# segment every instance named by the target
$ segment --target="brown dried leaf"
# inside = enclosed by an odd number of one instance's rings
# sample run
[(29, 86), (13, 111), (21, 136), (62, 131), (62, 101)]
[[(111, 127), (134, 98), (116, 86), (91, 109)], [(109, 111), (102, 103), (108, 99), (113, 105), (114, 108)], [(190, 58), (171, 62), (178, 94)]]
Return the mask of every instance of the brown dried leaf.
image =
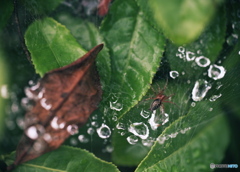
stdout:
[(14, 165), (17, 165), (35, 158), (45, 153), (58, 148), (69, 136), (78, 133), (78, 128), (85, 124), (89, 117), (89, 116), (96, 108), (101, 99), (102, 92), (99, 77), (94, 63), (98, 53), (103, 47), (103, 43), (95, 47), (82, 57), (74, 62), (68, 65), (51, 71), (45, 74), (43, 78), (38, 82), (39, 83), (26, 91), (27, 95), (34, 99), (35, 104), (31, 111), (28, 112), (25, 116), (25, 126), (24, 134), (18, 146)]

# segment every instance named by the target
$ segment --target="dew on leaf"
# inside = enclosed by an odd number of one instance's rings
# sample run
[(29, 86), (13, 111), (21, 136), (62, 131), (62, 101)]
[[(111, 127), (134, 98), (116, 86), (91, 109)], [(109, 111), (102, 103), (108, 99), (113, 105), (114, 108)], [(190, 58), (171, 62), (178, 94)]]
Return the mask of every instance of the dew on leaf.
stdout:
[(126, 129), (125, 125), (122, 123), (117, 123), (116, 128), (120, 130), (122, 130)]
[(110, 109), (117, 111), (121, 111), (123, 107), (123, 105), (116, 100), (117, 101), (111, 101), (110, 104)]
[(150, 112), (143, 109), (142, 109), (140, 113), (140, 115), (144, 118), (148, 118), (150, 116)]
[(111, 131), (109, 127), (107, 125), (103, 124), (102, 124), (100, 128), (97, 129), (98, 136), (103, 139), (108, 138), (111, 136)]
[(128, 143), (132, 145), (136, 144), (138, 141), (138, 137), (134, 135), (130, 135), (132, 136), (128, 136), (127, 139)]
[(43, 134), (45, 130), (43, 126), (39, 124), (31, 126), (25, 130), (25, 133), (30, 139), (35, 140), (39, 137), (39, 135)]
[(226, 70), (223, 66), (219, 66), (214, 64), (215, 65), (210, 65), (209, 69), (208, 70), (208, 76), (213, 79), (216, 80), (223, 78), (225, 76)]
[(153, 145), (154, 140), (151, 138), (146, 139), (142, 140), (142, 144), (145, 146), (150, 147)]
[(87, 132), (89, 135), (93, 135), (95, 131), (94, 129), (90, 127), (91, 128), (88, 128)]
[(46, 98), (42, 98), (40, 101), (41, 106), (45, 109), (48, 110), (50, 110), (52, 106), (52, 105), (47, 103), (47, 99)]
[(220, 95), (215, 95), (211, 96), (209, 100), (212, 102), (217, 100), (218, 98), (222, 96), (222, 94), (218, 94)]
[(192, 99), (195, 101), (201, 101), (206, 95), (209, 89), (211, 89), (212, 86), (205, 80), (199, 79), (201, 80), (196, 81), (194, 87), (192, 91)]
[(67, 128), (68, 133), (71, 135), (77, 134), (78, 132), (78, 126), (75, 124), (71, 124), (73, 125), (68, 125)]
[(179, 75), (180, 74), (176, 71), (170, 71), (169, 73), (170, 77), (174, 79), (178, 77)]
[(203, 56), (199, 56), (201, 57), (197, 57), (195, 60), (195, 62), (196, 62), (198, 66), (202, 67), (206, 67), (210, 65), (210, 63), (211, 63), (209, 59)]
[(128, 129), (128, 131), (132, 133), (136, 136), (141, 137), (139, 138), (144, 139), (148, 138), (149, 134), (149, 130), (147, 126), (147, 125), (142, 122), (137, 122), (130, 124), (130, 125)]
[(194, 55), (196, 54), (190, 51), (187, 51), (186, 54), (186, 60), (188, 61), (192, 61), (196, 58), (195, 57)]
[(79, 135), (78, 138), (78, 140), (82, 143), (88, 143), (89, 141), (89, 139), (87, 137), (83, 135)]

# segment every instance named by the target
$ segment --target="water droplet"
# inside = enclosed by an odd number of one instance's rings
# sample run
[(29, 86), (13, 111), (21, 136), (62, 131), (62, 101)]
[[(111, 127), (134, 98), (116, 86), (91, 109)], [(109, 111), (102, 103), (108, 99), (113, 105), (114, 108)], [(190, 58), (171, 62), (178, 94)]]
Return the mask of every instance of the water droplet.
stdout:
[(148, 120), (148, 124), (149, 123), (152, 130), (156, 130), (160, 125), (165, 125), (169, 120), (169, 116), (166, 112), (165, 114), (162, 110), (161, 114), (157, 114), (156, 116), (156, 111), (157, 110), (153, 111), (151, 118)]
[(107, 145), (106, 148), (106, 152), (110, 153), (113, 152), (113, 148), (114, 150), (113, 146), (109, 145)]
[(88, 128), (87, 132), (89, 135), (93, 135), (95, 131), (93, 128)]
[(201, 50), (199, 50), (198, 49), (197, 54), (202, 54)]
[(18, 117), (16, 121), (19, 127), (19, 128), (24, 129), (25, 127), (25, 122), (23, 118), (19, 117), (19, 119)]
[(158, 136), (157, 140), (159, 144), (164, 144), (165, 141), (168, 140), (167, 136), (164, 135), (159, 137)]
[(77, 139), (75, 138), (71, 138), (70, 141), (70, 145), (75, 146), (77, 145)]
[(1, 97), (6, 99), (9, 98), (9, 94), (8, 87), (7, 85), (2, 85), (1, 88)]
[(177, 71), (170, 71), (170, 73), (169, 73), (171, 78), (175, 79), (176, 78), (180, 75), (179, 74)]
[(192, 91), (192, 99), (195, 101), (201, 101), (206, 95), (209, 89), (211, 89), (211, 84), (210, 84), (205, 80), (201, 80), (201, 79), (197, 81), (196, 80), (194, 87)]
[(44, 92), (45, 94), (45, 89), (44, 88), (38, 93), (37, 98), (39, 99), (43, 98)]
[(132, 145), (136, 144), (138, 141), (138, 137), (134, 135), (130, 135), (132, 136), (128, 136), (127, 139), (128, 143)]
[(142, 122), (137, 122), (132, 124), (131, 124), (129, 128), (128, 127), (128, 131), (132, 133), (136, 136), (140, 137), (142, 139), (146, 139), (149, 135), (149, 130), (147, 126), (147, 125)]
[(125, 130), (125, 125), (122, 123), (118, 123), (116, 126), (117, 129), (121, 130)]
[(196, 54), (190, 51), (187, 51), (186, 54), (186, 60), (188, 61), (192, 61), (196, 58), (195, 57), (194, 55)]
[(51, 127), (54, 129), (59, 129), (60, 127), (58, 123), (58, 117), (57, 116), (53, 118), (51, 122)]
[(212, 111), (213, 109), (214, 108), (210, 108), (209, 111)]
[(185, 51), (185, 48), (181, 46), (179, 48), (178, 46), (178, 51), (182, 53), (186, 52)]
[(45, 109), (48, 110), (50, 110), (52, 106), (52, 105), (47, 103), (47, 99), (46, 98), (42, 98), (40, 101), (41, 106)]
[(226, 70), (224, 67), (220, 66), (213, 64), (215, 65), (210, 65), (209, 69), (208, 70), (208, 75), (209, 77), (215, 79), (213, 80), (217, 80), (223, 78), (225, 76)]
[(25, 132), (25, 133), (30, 139), (35, 140), (39, 137), (39, 135), (43, 134), (45, 131), (44, 127), (41, 125), (37, 124), (29, 127), (28, 128)]
[(48, 141), (48, 143), (52, 141), (52, 138), (50, 134), (48, 133), (44, 133), (43, 138), (47, 143)]
[(91, 125), (95, 127), (98, 127), (99, 126), (98, 122), (94, 121), (90, 123), (92, 124)]
[(142, 144), (145, 146), (150, 147), (153, 145), (154, 140), (151, 138), (146, 139), (142, 140)]
[(215, 95), (211, 96), (209, 100), (212, 102), (217, 100), (218, 98), (222, 96), (222, 94), (218, 94), (220, 95)]
[(191, 105), (193, 107), (195, 107), (196, 103), (194, 102), (192, 102)]
[(123, 136), (125, 135), (125, 132), (121, 132), (120, 135)]
[(186, 128), (183, 129), (179, 131), (183, 134), (184, 134), (189, 130), (192, 128), (190, 127)]
[(97, 114), (93, 115), (92, 118), (93, 120), (97, 120), (98, 118)]
[(113, 116), (112, 119), (113, 121), (117, 121), (118, 117), (117, 119), (117, 116)]
[(146, 111), (142, 109), (140, 113), (140, 115), (144, 118), (148, 118), (150, 116), (150, 112), (148, 111)]
[(83, 135), (79, 135), (78, 138), (78, 140), (82, 143), (88, 143), (89, 141), (89, 139)]
[(33, 81), (31, 81), (33, 82), (29, 81), (29, 84), (33, 86), (30, 87), (30, 90), (35, 91), (40, 88), (40, 81), (39, 83), (38, 81), (36, 85), (35, 86)]
[(78, 132), (78, 126), (75, 124), (71, 124), (73, 125), (68, 125), (67, 128), (68, 133), (71, 135), (77, 134)]
[(231, 46), (232, 46), (236, 44), (238, 40), (238, 35), (237, 34), (233, 34), (229, 36), (226, 41), (230, 47)]
[(21, 99), (21, 106), (25, 109), (29, 111), (30, 110), (33, 108), (34, 102), (30, 99), (26, 97), (25, 97)]
[(210, 63), (211, 63), (209, 59), (203, 56), (199, 56), (201, 57), (197, 57), (195, 61), (196, 62), (198, 66), (203, 67), (208, 67), (206, 66), (210, 65)]
[(110, 129), (107, 125), (103, 124), (102, 124), (100, 128), (97, 129), (97, 134), (98, 132), (99, 137), (105, 139), (105, 138), (109, 138), (111, 134), (111, 130)]
[(118, 111), (121, 111), (123, 107), (124, 106), (120, 103), (116, 101), (112, 101), (114, 102), (110, 102), (110, 109)]
[(176, 138), (176, 137), (178, 134), (178, 132), (173, 133), (169, 134), (169, 137), (172, 138)]
[(38, 152), (42, 152), (45, 148), (46, 147), (46, 143), (42, 140), (40, 140), (36, 141), (33, 145), (33, 149)]

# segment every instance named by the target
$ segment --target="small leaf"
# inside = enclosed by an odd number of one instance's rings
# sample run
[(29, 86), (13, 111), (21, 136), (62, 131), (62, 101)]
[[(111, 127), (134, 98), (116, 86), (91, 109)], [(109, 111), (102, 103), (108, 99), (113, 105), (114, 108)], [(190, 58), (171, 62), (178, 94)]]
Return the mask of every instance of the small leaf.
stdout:
[(25, 116), (25, 127), (24, 134), (18, 146), (16, 159), (14, 163), (16, 165), (25, 162), (57, 148), (71, 135), (78, 133), (78, 128), (85, 124), (89, 116), (97, 107), (97, 105), (101, 99), (102, 92), (98, 75), (94, 65), (95, 59), (98, 53), (102, 48), (104, 44), (101, 44), (95, 47), (82, 57), (76, 61), (68, 65), (58, 69), (53, 70), (45, 74), (43, 78), (34, 86), (26, 90), (27, 95), (35, 101), (35, 105)]
[(45, 19), (37, 21), (30, 25), (25, 35), (25, 41), (29, 51), (30, 51), (33, 63), (34, 63), (37, 74), (38, 72), (42, 76), (47, 72), (53, 69), (55, 69), (69, 64), (85, 54), (86, 52), (77, 42), (75, 38), (71, 35), (68, 29), (51, 18), (45, 18)]
[[(112, 5), (108, 14), (101, 26), (100, 30), (105, 38), (110, 51), (112, 76), (111, 78), (108, 101), (105, 106), (108, 113), (118, 116), (119, 118), (138, 102), (147, 91), (152, 81), (152, 79), (159, 65), (162, 55), (165, 43), (165, 40), (162, 34), (156, 31), (144, 18), (135, 1), (121, 0), (116, 0)], [(108, 117), (112, 119), (112, 116)]]
[(85, 172), (102, 171), (119, 172), (119, 170), (112, 164), (108, 162), (104, 161), (103, 161), (87, 151), (82, 149), (65, 146), (61, 146), (60, 148), (50, 153), (47, 153), (36, 159), (24, 163), (20, 165), (15, 169), (14, 168), (13, 172), (22, 171), (26, 171), (30, 172), (41, 171), (47, 172), (47, 171), (51, 172), (55, 171), (60, 172)]
[(183, 0), (179, 1), (179, 0), (170, 1), (160, 0), (153, 0), (149, 1), (141, 0), (137, 0), (139, 5), (145, 14), (158, 28), (163, 31), (167, 38), (168, 38), (172, 41), (177, 44), (183, 44), (191, 42), (198, 38), (201, 33), (208, 24), (216, 11), (217, 5), (220, 5), (222, 1), (221, 0), (215, 1), (214, 0), (204, 1), (198, 0), (200, 1)]
[[(88, 50), (92, 47), (98, 44), (103, 43), (105, 44), (103, 37), (100, 35), (99, 31), (94, 24), (83, 20), (78, 17), (75, 17), (68, 14), (62, 13), (60, 14), (59, 14), (55, 17), (58, 21), (66, 26), (71, 32), (78, 42), (84, 49)], [(96, 58), (96, 63), (99, 73), (101, 80), (102, 85), (104, 90), (105, 86), (108, 86), (111, 78), (111, 74), (110, 57), (108, 48), (105, 46), (99, 54), (97, 60)]]

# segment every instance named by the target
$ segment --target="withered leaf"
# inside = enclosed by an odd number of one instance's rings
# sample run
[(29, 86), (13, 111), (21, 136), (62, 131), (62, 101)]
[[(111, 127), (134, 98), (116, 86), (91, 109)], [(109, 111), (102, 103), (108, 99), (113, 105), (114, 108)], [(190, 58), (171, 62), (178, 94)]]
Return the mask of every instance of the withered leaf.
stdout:
[(109, 5), (111, 1), (112, 0), (100, 0), (99, 4), (98, 5), (98, 15), (100, 16), (104, 16), (108, 13)]
[(98, 54), (103, 47), (103, 43), (95, 47), (82, 57), (74, 62), (68, 65), (51, 71), (45, 74), (41, 80), (34, 86), (27, 90), (27, 95), (33, 99), (35, 103), (34, 107), (25, 115), (25, 128), (23, 136), (17, 148), (16, 157), (14, 164), (15, 165), (28, 161), (57, 148), (71, 135), (78, 133), (78, 128), (85, 124), (89, 117), (89, 116), (96, 108), (101, 99), (102, 91), (98, 74), (95, 65), (95, 60)]

